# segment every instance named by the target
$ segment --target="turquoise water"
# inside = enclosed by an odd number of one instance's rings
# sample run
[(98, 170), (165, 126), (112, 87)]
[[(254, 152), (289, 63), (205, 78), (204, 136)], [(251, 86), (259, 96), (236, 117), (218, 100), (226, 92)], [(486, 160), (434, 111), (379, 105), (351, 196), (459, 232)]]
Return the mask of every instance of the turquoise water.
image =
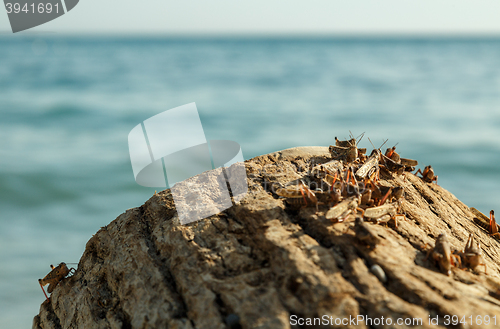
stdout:
[[(449, 190), (464, 202), (485, 212), (495, 208), (500, 197), (498, 164), (500, 159), (500, 39), (234, 39), (74, 38), (5, 36), (0, 38), (0, 320), (3, 328), (28, 328), (44, 297), (36, 280), (50, 271), (49, 265), (61, 262), (78, 262), (88, 240), (100, 227), (107, 224), (128, 208), (139, 206), (154, 193), (154, 189), (142, 187), (135, 183), (128, 154), (127, 135), (134, 126), (153, 115), (186, 103), (196, 101), (207, 139), (227, 139), (240, 142), (245, 159), (288, 147), (332, 144), (335, 136), (344, 138), (364, 132), (376, 145), (388, 138), (402, 156), (417, 159), (423, 165), (432, 164), (442, 186)], [(365, 136), (360, 145), (371, 147)]]

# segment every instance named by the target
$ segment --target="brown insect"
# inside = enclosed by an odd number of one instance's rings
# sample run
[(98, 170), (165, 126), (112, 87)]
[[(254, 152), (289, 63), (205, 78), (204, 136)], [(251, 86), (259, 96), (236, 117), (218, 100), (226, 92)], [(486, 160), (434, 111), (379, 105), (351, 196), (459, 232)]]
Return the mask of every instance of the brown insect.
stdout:
[(500, 234), (498, 228), (498, 226), (495, 220), (494, 211), (495, 210), (491, 210), (490, 213), (489, 232), (490, 235), (495, 237), (496, 238), (500, 238)]
[(278, 188), (275, 193), (280, 196), (286, 198), (287, 203), (292, 204), (308, 205), (310, 203), (316, 205), (318, 211), (318, 201), (316, 196), (314, 192), (309, 189), (302, 181), (299, 181), (298, 185), (294, 186), (287, 186)]
[(434, 171), (431, 165), (429, 165), (425, 167), (423, 173), (420, 168), (415, 174), (416, 176), (419, 172), (422, 176), (422, 178), (425, 182), (429, 183), (433, 183), (431, 182), (435, 181), (437, 185), (438, 177), (439, 176), (435, 176)]
[(48, 301), (50, 299), (45, 292), (43, 286), (50, 284), (47, 290), (50, 294), (60, 281), (64, 279), (70, 273), (76, 269), (72, 268), (68, 269), (67, 265), (63, 262), (56, 267), (50, 265), (52, 270), (42, 279), (38, 280), (43, 292)]
[(382, 155), (383, 163), (386, 169), (399, 175), (400, 175), (404, 172), (405, 166), (399, 163), (398, 163), (384, 155)]
[(372, 154), (365, 162), (361, 167), (359, 167), (355, 173), (355, 176), (360, 180), (371, 177), (374, 173), (378, 173), (379, 163), (379, 156), (377, 152), (373, 153), (372, 151)]
[(346, 147), (336, 146), (330, 145), (329, 150), (333, 157), (337, 159), (341, 159), (346, 161), (347, 163), (354, 162), (357, 158), (358, 160), (358, 150), (355, 144), (351, 144), (350, 146)]
[(403, 187), (391, 187), (379, 185), (378, 186), (367, 179), (365, 186), (367, 189), (371, 190), (371, 197), (374, 204), (380, 206), (384, 204), (388, 199), (390, 203), (394, 199), (398, 200), (402, 197), (403, 193)]
[(482, 253), (479, 241), (475, 247), (473, 242), (474, 237), (472, 233), (469, 236), (469, 237), (463, 252), (462, 254), (463, 260), (464, 265), (475, 271), (478, 266), (484, 266), (485, 272), (486, 275), (486, 265), (482, 258)]
[(336, 146), (341, 147), (349, 147), (353, 145), (356, 145), (356, 140), (355, 138), (351, 138), (350, 140), (341, 141), (336, 137), (335, 136)]
[(416, 160), (404, 158), (400, 158), (400, 162), (403, 166), (404, 164), (404, 171), (408, 171), (410, 172), (414, 171), (416, 166), (418, 165), (418, 161)]
[(328, 175), (333, 176), (341, 171), (342, 171), (343, 166), (341, 162), (337, 160), (333, 160), (326, 163), (322, 164), (316, 166), (311, 169), (311, 176), (315, 177), (319, 179), (324, 178)]
[(388, 148), (385, 153), (385, 156), (389, 158), (395, 162), (397, 163), (401, 163), (399, 154), (396, 151), (395, 153), (396, 147), (396, 146), (391, 147), (393, 148)]
[(341, 200), (336, 200), (338, 191), (336, 189), (342, 190), (342, 163), (336, 160), (334, 160), (327, 163), (314, 167), (311, 171), (310, 177), (315, 181), (316, 187), (322, 190), (331, 194), (332, 200), (333, 202)]
[(341, 141), (335, 136), (336, 144), (329, 147), (329, 151), (333, 157), (344, 160), (348, 163), (355, 162), (358, 158), (359, 154), (365, 154), (367, 149), (357, 149), (357, 143), (363, 138), (364, 132), (358, 140), (351, 135), (351, 140)]
[(328, 220), (329, 219), (333, 221), (338, 220), (338, 222), (344, 221), (346, 217), (352, 213), (354, 213), (358, 210), (362, 212), (364, 210), (358, 207), (359, 203), (359, 197), (351, 197), (346, 199), (330, 209), (328, 211), (325, 216)]
[(460, 262), (460, 259), (458, 255), (452, 255), (451, 248), (449, 242), (445, 233), (441, 233), (436, 239), (435, 246), (433, 249), (428, 252), (426, 259), (432, 254), (433, 260), (438, 263), (441, 271), (449, 276), (451, 273), (451, 267), (455, 265), (455, 261)]
[(377, 207), (367, 208), (364, 213), (364, 217), (375, 223), (386, 223), (390, 221), (390, 220), (394, 220), (395, 226), (396, 228), (398, 225), (398, 218), (405, 218), (405, 216), (401, 214), (398, 214), (400, 206), (399, 202), (395, 202), (393, 203), (387, 204)]
[(482, 227), (486, 230), (487, 230), (490, 235), (496, 237), (494, 238), (500, 239), (499, 226), (495, 221), (494, 210), (490, 210), (490, 216), (489, 218), (475, 208), (471, 207), (470, 210), (475, 216), (474, 221), (476, 224)]

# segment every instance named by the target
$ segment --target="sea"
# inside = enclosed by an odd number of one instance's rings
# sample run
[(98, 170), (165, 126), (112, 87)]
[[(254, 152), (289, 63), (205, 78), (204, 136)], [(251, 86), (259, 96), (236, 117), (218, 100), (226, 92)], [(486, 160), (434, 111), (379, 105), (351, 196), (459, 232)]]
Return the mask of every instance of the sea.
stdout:
[(257, 37), (60, 36), (41, 35), (1, 35), (0, 41), (0, 328), (28, 328), (45, 298), (37, 281), (50, 271), (49, 264), (78, 263), (87, 242), (101, 227), (108, 224), (127, 209), (140, 206), (154, 194), (155, 188), (142, 187), (135, 182), (128, 147), (128, 134), (134, 127), (150, 117), (183, 104), (196, 103), (206, 138), (231, 140), (239, 143), (245, 159), (295, 146), (329, 146), (336, 138), (345, 139), (365, 133), (360, 145), (371, 150), (370, 139), (377, 148), (388, 138), (383, 148), (395, 146), (401, 156), (418, 160), (420, 169), (431, 164), (441, 185), (470, 207), (475, 207), (487, 214), (500, 203), (500, 38), (418, 37)]

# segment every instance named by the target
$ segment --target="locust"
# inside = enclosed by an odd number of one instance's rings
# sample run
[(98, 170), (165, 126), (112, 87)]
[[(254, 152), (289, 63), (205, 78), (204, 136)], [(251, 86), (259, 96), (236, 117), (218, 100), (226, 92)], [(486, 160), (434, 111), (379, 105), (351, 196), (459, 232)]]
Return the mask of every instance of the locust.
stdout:
[(358, 158), (359, 154), (363, 154), (366, 153), (366, 149), (357, 149), (357, 143), (363, 138), (364, 132), (359, 139), (353, 138), (351, 133), (351, 140), (341, 141), (335, 136), (336, 145), (330, 145), (329, 150), (333, 157), (339, 159), (345, 160), (348, 163), (355, 162)]
[(500, 235), (499, 230), (500, 226), (496, 223), (494, 212), (494, 210), (490, 210), (490, 216), (489, 218), (475, 208), (471, 207), (470, 210), (475, 216), (474, 218), (474, 222), (478, 225), (487, 230), (490, 235), (498, 239), (500, 239)]
[(328, 187), (326, 191), (320, 188), (317, 188), (314, 192), (318, 201), (318, 204), (326, 204), (331, 203), (335, 204), (341, 201), (342, 197), (340, 189), (333, 186), (333, 188)]
[(355, 144), (351, 144), (349, 147), (345, 147), (337, 146), (330, 145), (329, 150), (333, 157), (337, 159), (341, 159), (346, 161), (347, 163), (354, 162), (357, 158), (358, 160), (358, 150)]
[(373, 199), (373, 203), (379, 206), (383, 205), (386, 200), (392, 201), (394, 199), (399, 200), (403, 196), (404, 192), (402, 187), (393, 187), (381, 186), (383, 185), (378, 186), (374, 184), (368, 179), (365, 186), (371, 191), (371, 198)]
[(390, 196), (390, 198), (394, 200), (394, 199), (397, 200), (402, 199), (400, 198), (404, 197), (404, 188), (400, 186), (396, 187), (394, 187)]
[(404, 167), (404, 171), (408, 171), (410, 172), (414, 171), (416, 166), (418, 165), (418, 161), (416, 160), (404, 158), (400, 158), (400, 162)]
[(493, 236), (498, 239), (499, 237), (500, 239), (500, 234), (498, 229), (498, 225), (495, 220), (494, 210), (491, 210), (490, 213), (489, 232), (490, 236)]
[(431, 165), (429, 165), (425, 167), (423, 173), (420, 168), (415, 174), (416, 176), (419, 172), (422, 176), (422, 178), (425, 182), (429, 183), (433, 183), (431, 182), (435, 181), (437, 185), (438, 177), (439, 176), (435, 176), (434, 171)]
[[(363, 137), (364, 135), (364, 133), (355, 138), (353, 137), (351, 130), (350, 132), (349, 130), (351, 139), (349, 140), (342, 141), (335, 137), (336, 142), (336, 146), (343, 147), (348, 147), (352, 145), (356, 145), (357, 146)], [(361, 153), (365, 153), (366, 151), (366, 149), (358, 149)]]
[(42, 279), (38, 280), (44, 294), (47, 300), (49, 300), (49, 298), (45, 292), (43, 286), (49, 284), (48, 290), (47, 288), (48, 293), (52, 293), (52, 292), (59, 282), (63, 280), (70, 273), (76, 269), (72, 268), (68, 269), (67, 265), (63, 262), (56, 267), (50, 265), (52, 270)]
[(328, 220), (329, 219), (333, 221), (338, 220), (338, 222), (344, 221), (346, 217), (350, 214), (354, 212), (354, 213), (358, 210), (364, 213), (364, 210), (358, 207), (359, 203), (359, 197), (354, 196), (349, 198), (348, 198), (329, 209), (325, 216)]
[(452, 255), (451, 248), (449, 242), (445, 233), (441, 233), (436, 239), (435, 246), (433, 249), (428, 252), (426, 259), (432, 254), (432, 257), (435, 262), (437, 262), (441, 271), (449, 276), (451, 273), (451, 267), (455, 265), (457, 258), (459, 259), (458, 255)]
[(378, 152), (373, 152), (370, 156), (361, 167), (359, 167), (355, 173), (355, 175), (359, 180), (363, 180), (363, 179), (372, 177), (373, 174), (378, 173), (379, 165), (379, 156)]
[(323, 178), (327, 175), (333, 176), (341, 171), (343, 166), (341, 162), (337, 160), (333, 160), (326, 163), (322, 164), (316, 166), (311, 169), (311, 176), (313, 176), (317, 178)]
[[(337, 181), (341, 182), (342, 180), (341, 169), (342, 171), (342, 165), (340, 161), (335, 160), (324, 164), (316, 166), (312, 169), (310, 175), (314, 180), (319, 181), (319, 184), (322, 190), (326, 190), (332, 191), (334, 190), (334, 186)], [(327, 188), (325, 189), (325, 184)]]
[(314, 192), (307, 187), (302, 181), (299, 181), (298, 185), (294, 186), (283, 186), (277, 189), (275, 193), (280, 196), (286, 198), (287, 203), (291, 204), (295, 204), (308, 205), (308, 199), (311, 204), (315, 204), (318, 211), (318, 200)]
[(395, 221), (395, 225), (397, 228), (397, 217), (404, 217), (404, 215), (398, 215), (399, 202), (393, 202), (395, 203), (386, 204), (381, 206), (368, 208), (364, 212), (364, 217), (375, 223), (386, 223), (392, 219)]
[(392, 160), (392, 159), (382, 154), (383, 163), (385, 167), (389, 171), (397, 174), (400, 175), (404, 172), (405, 166)]
[(471, 269), (475, 271), (478, 266), (484, 266), (485, 274), (487, 273), (486, 266), (482, 257), (482, 253), (479, 241), (474, 247), (474, 237), (472, 233), (469, 236), (469, 237), (463, 252), (461, 253), (463, 260), (464, 265)]
[(385, 156), (389, 158), (395, 162), (399, 164), (400, 163), (401, 163), (399, 154), (396, 152), (395, 152), (397, 143), (396, 145), (391, 148), (388, 148), (385, 153)]

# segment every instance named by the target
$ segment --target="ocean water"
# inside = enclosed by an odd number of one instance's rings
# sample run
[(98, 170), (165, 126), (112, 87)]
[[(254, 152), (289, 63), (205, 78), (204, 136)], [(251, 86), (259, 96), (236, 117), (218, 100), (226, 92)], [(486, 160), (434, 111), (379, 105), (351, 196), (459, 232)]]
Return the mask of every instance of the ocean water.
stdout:
[(500, 39), (302, 38), (247, 39), (117, 38), (79, 38), (48, 36), (0, 36), (0, 327), (5, 328), (28, 328), (45, 298), (36, 280), (49, 272), (51, 264), (78, 262), (86, 243), (95, 232), (129, 208), (140, 206), (154, 193), (154, 189), (142, 187), (135, 183), (128, 153), (127, 135), (134, 126), (153, 115), (183, 104), (196, 102), (207, 139), (229, 139), (240, 143), (245, 159), (289, 147), (333, 144), (335, 136), (345, 138), (366, 132), (360, 146), (371, 148), (367, 136), (378, 146), (387, 138), (402, 156), (418, 160), (422, 167), (431, 163), (439, 177), (439, 184), (453, 193), (466, 204), (486, 213), (497, 206), (500, 195)]

